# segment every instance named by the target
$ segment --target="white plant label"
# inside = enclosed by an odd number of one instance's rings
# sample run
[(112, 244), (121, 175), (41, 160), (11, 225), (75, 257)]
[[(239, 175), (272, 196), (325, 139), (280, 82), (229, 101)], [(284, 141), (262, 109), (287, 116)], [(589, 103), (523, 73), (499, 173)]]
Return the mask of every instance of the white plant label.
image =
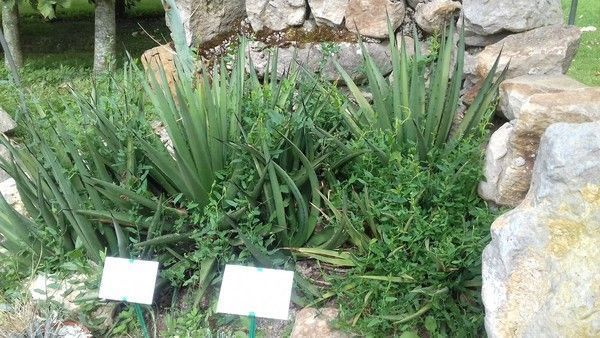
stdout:
[(217, 308), (217, 312), (245, 316), (253, 315), (257, 317), (287, 320), (292, 289), (294, 272), (290, 271), (258, 268), (234, 265), (226, 265), (220, 292)]
[(106, 257), (103, 270), (99, 293), (100, 298), (119, 301), (142, 304), (152, 304), (159, 263), (154, 261), (149, 261), (128, 259), (112, 257)]

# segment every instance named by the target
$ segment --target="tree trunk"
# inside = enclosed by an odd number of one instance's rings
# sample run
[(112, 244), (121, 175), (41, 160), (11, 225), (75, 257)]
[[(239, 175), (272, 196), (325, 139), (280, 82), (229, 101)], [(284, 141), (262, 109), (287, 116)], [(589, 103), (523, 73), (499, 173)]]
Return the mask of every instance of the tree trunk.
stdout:
[(95, 33), (94, 56), (94, 73), (101, 73), (109, 70), (113, 67), (116, 56), (116, 30), (115, 7), (114, 0), (96, 0), (95, 15)]
[(571, 5), (568, 20), (568, 25), (575, 25), (576, 15), (578, 4), (578, 0), (571, 0)]
[[(7, 2), (0, 0), (2, 3), (2, 26), (6, 41), (16, 67), (22, 68), (23, 60), (19, 35), (19, 12), (18, 10), (17, 1), (14, 1), (13, 5), (9, 5)], [(7, 59), (5, 56), (5, 63), (7, 63)]]

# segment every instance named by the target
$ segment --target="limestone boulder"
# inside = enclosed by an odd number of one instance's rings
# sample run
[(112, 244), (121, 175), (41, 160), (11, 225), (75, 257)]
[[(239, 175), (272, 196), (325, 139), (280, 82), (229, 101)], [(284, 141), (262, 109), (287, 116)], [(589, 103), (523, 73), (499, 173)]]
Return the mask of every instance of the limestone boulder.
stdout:
[[(296, 47), (278, 48), (278, 66), (277, 70), (278, 76), (282, 76), (290, 67), (290, 65), (295, 65), (314, 73), (319, 74), (324, 80), (331, 81), (339, 81), (341, 78), (332, 61), (336, 60), (349, 74), (356, 82), (364, 78), (364, 72), (362, 71), (363, 59), (360, 44), (344, 42), (336, 44), (335, 50), (329, 50), (326, 45), (318, 43), (311, 43)], [(263, 76), (268, 69), (268, 63), (272, 54), (272, 49), (259, 42), (254, 42), (249, 44), (248, 49), (248, 56), (252, 61), (253, 65), (259, 76)], [(365, 47), (384, 74), (389, 74), (391, 71), (391, 54), (388, 44), (376, 43), (365, 43)]]
[(503, 170), (504, 159), (508, 152), (508, 148), (510, 137), (512, 134), (514, 126), (511, 122), (507, 122), (495, 131), (491, 136), (486, 148), (484, 172), (485, 177), (485, 181), (481, 182), (478, 187), (478, 191), (479, 195), (489, 200), (493, 201), (498, 192), (498, 183), (502, 174)]
[(476, 58), (478, 54), (483, 50), (481, 49), (466, 49), (464, 55), (464, 66), (463, 70), (465, 74), (475, 74), (475, 70), (477, 66), (477, 60)]
[(500, 84), (499, 91), (500, 98), (499, 105), (501, 114), (508, 120), (512, 120), (519, 117), (521, 108), (534, 94), (549, 93), (555, 93), (577, 89), (586, 88), (587, 86), (566, 75), (526, 75), (504, 81)]
[(480, 184), (479, 191), (481, 197), (496, 204), (515, 207), (525, 198), (530, 186), (532, 172), (537, 156), (540, 137), (551, 124), (560, 122), (577, 123), (600, 121), (600, 89), (591, 87), (552, 93), (543, 93), (532, 95), (521, 108), (517, 119), (511, 121), (512, 127), (508, 135), (496, 138), (498, 140), (506, 140), (506, 152), (502, 157), (500, 152), (496, 152), (493, 156), (486, 158), (485, 181)]
[(159, 139), (164, 146), (168, 153), (175, 159), (175, 153), (173, 144), (172, 140), (169, 135), (166, 127), (163, 122), (159, 120), (156, 120), (150, 123), (152, 129), (154, 133)]
[(235, 32), (237, 27), (246, 15), (245, 4), (245, 0), (175, 0), (176, 5), (179, 10), (183, 20), (187, 42), (191, 45), (198, 45), (204, 43), (224, 34)]
[(427, 3), (420, 3), (416, 6), (414, 18), (417, 24), (425, 31), (429, 33), (442, 30), (447, 24), (454, 14), (456, 12), (460, 10), (461, 6), (460, 2), (448, 0), (435, 0)]
[(161, 68), (164, 72), (169, 86), (174, 93), (175, 89), (174, 87), (176, 72), (175, 61), (175, 51), (170, 44), (155, 47), (144, 52), (141, 57), (142, 65), (148, 76), (154, 76), (160, 83), (161, 79)]
[(414, 9), (416, 8), (418, 4), (426, 2), (426, 0), (407, 0), (407, 5), (412, 8)]
[[(496, 43), (501, 40), (512, 34), (505, 32), (501, 32), (493, 35), (481, 36), (483, 35), (478, 35), (472, 32), (465, 31), (465, 42), (466, 46), (475, 47), (484, 47)], [(459, 22), (459, 29), (461, 26), (460, 20)]]
[[(414, 44), (414, 40), (412, 36), (402, 35), (402, 32), (398, 32), (396, 35), (397, 47), (400, 52), (401, 48), (401, 41), (404, 40), (408, 57), (414, 56), (415, 52)], [(431, 53), (430, 48), (428, 41), (419, 41), (419, 52), (421, 56), (426, 56)]]
[(19, 192), (17, 188), (16, 182), (12, 177), (0, 182), (0, 192), (9, 205), (22, 215), (26, 216), (28, 215), (24, 204), (20, 196)]
[(280, 31), (293, 26), (300, 26), (303, 24), (307, 14), (307, 8), (305, 0), (246, 0), (246, 12), (251, 25), (254, 31), (260, 31), (264, 29), (268, 29), (276, 31)]
[(318, 26), (323, 26), (338, 27), (342, 25), (346, 14), (346, 10), (349, 0), (308, 0), (310, 10)]
[(57, 326), (56, 337), (59, 338), (93, 338), (91, 331), (86, 327), (79, 323), (70, 321), (65, 322), (61, 323)]
[(318, 28), (316, 21), (313, 16), (313, 18), (306, 19), (304, 22), (302, 26), (302, 31), (309, 33), (315, 32)]
[(488, 38), (498, 34), (514, 33), (527, 31), (544, 26), (559, 25), (563, 23), (563, 17), (560, 0), (489, 0), (485, 1), (479, 0), (462, 0), (465, 27), (466, 41), (467, 45), (476, 45), (480, 46), (485, 45), (494, 40)]
[(484, 250), (482, 258), (482, 296), (485, 307), (485, 325), (488, 337), (600, 337), (600, 314), (598, 307), (600, 298), (600, 202), (600, 122), (579, 124), (557, 123), (549, 127), (543, 135), (529, 193), (524, 201), (515, 209), (499, 217), (491, 226), (491, 241)]
[(346, 27), (349, 31), (373, 38), (384, 39), (388, 37), (387, 18), (388, 16), (394, 31), (402, 24), (405, 16), (406, 8), (404, 0), (349, 0), (346, 12), (346, 19), (345, 23)]
[(500, 52), (502, 53), (497, 73), (498, 75), (510, 61), (510, 65), (505, 79), (509, 79), (524, 75), (553, 75), (566, 73), (576, 53), (579, 44), (581, 33), (577, 27), (548, 26), (539, 28), (523, 33), (511, 35), (494, 44), (488, 46), (475, 57), (474, 77), (479, 80), (483, 79), (488, 74)]
[(0, 133), (11, 134), (17, 126), (16, 122), (12, 119), (12, 118), (4, 109), (0, 108)]
[(294, 326), (290, 338), (320, 338), (324, 337), (333, 338), (341, 338), (352, 337), (344, 332), (334, 330), (329, 323), (338, 317), (338, 310), (333, 308), (315, 309), (317, 308), (304, 308), (296, 314)]

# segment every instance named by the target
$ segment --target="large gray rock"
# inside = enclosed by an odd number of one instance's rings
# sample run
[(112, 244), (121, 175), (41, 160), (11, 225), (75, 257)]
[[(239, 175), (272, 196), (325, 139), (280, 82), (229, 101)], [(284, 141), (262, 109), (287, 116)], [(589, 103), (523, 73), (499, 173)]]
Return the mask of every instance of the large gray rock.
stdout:
[(563, 20), (560, 0), (462, 0), (465, 26), (466, 43), (470, 45), (486, 45), (490, 40), (476, 38), (478, 37), (487, 37), (499, 34), (522, 32), (536, 28), (545, 26), (562, 24)]
[(531, 189), (525, 201), (517, 208), (503, 215), (491, 225), (491, 242), (483, 251), (482, 276), (483, 280), (482, 295), (485, 308), (485, 327), (489, 337), (600, 337), (600, 331), (600, 251), (600, 155), (600, 122), (580, 124), (557, 123), (551, 126), (545, 132), (540, 145), (538, 160), (535, 165)]
[[(407, 54), (409, 57), (414, 56), (415, 52), (414, 44), (414, 40), (412, 36), (402, 35), (402, 32), (398, 32), (396, 35), (397, 47), (400, 52), (401, 48), (402, 39), (404, 39)], [(427, 56), (431, 53), (430, 48), (428, 41), (419, 41), (419, 51), (421, 56)]]
[(9, 205), (10, 205), (18, 212), (22, 215), (27, 216), (27, 212), (21, 198), (17, 188), (15, 180), (11, 177), (0, 182), (0, 192)]
[(520, 111), (523, 106), (533, 95), (543, 93), (556, 93), (575, 89), (586, 88), (587, 86), (577, 81), (566, 75), (526, 75), (511, 79), (506, 80), (501, 83), (499, 88), (500, 98), (499, 104), (501, 113), (506, 119), (511, 120), (519, 117)]
[(418, 4), (426, 2), (426, 0), (407, 0), (407, 5), (414, 9), (415, 9)]
[(246, 0), (246, 11), (251, 25), (254, 31), (260, 31), (266, 28), (271, 30), (280, 31), (293, 26), (301, 26), (305, 19), (307, 11), (305, 0)]
[[(466, 46), (478, 47), (482, 47), (496, 43), (501, 40), (512, 34), (505, 32), (498, 33), (493, 35), (485, 36), (478, 35), (473, 33), (474, 32), (465, 31), (465, 42)], [(459, 22), (459, 29), (460, 27), (460, 20)]]
[(318, 26), (324, 26), (337, 27), (341, 26), (345, 18), (346, 8), (348, 4), (349, 0), (308, 0), (309, 8), (310, 6), (311, 13), (315, 19)]
[(375, 38), (384, 39), (388, 37), (387, 20), (388, 16), (394, 31), (401, 25), (404, 19), (406, 8), (404, 0), (349, 0), (348, 6), (346, 10), (346, 28), (351, 31), (366, 36)]
[[(598, 88), (585, 88), (549, 93), (541, 93), (532, 95), (522, 107), (518, 114), (518, 118), (511, 122), (512, 127), (508, 136), (492, 137), (492, 141), (489, 146), (486, 160), (485, 181), (480, 184), (479, 191), (481, 197), (500, 205), (511, 206), (517, 206), (524, 198), (530, 187), (532, 171), (537, 156), (540, 137), (551, 124), (560, 122), (577, 123), (600, 121), (600, 87)], [(501, 148), (500, 142), (505, 142), (506, 152), (495, 151), (491, 156), (490, 147)], [(501, 132), (506, 132), (503, 128)]]
[(509, 79), (524, 75), (543, 75), (562, 74), (566, 73), (577, 51), (581, 34), (580, 30), (576, 27), (548, 26), (517, 34), (511, 35), (494, 44), (488, 46), (475, 57), (474, 76), (479, 80), (486, 77), (500, 52), (503, 51), (497, 73), (499, 73), (510, 61), (510, 66), (506, 78)]
[(166, 44), (160, 46), (154, 47), (144, 52), (141, 57), (142, 65), (148, 77), (152, 76), (156, 79), (157, 83), (162, 83), (162, 73), (163, 71), (169, 87), (174, 94), (176, 93), (176, 88), (175, 86), (177, 73), (175, 59), (176, 52), (170, 44)]
[(485, 181), (480, 182), (478, 189), (478, 194), (487, 200), (495, 203), (499, 199), (498, 194), (498, 185), (503, 172), (504, 159), (508, 152), (509, 141), (513, 131), (514, 126), (511, 122), (507, 122), (495, 131), (491, 136), (486, 148), (484, 171)]
[(17, 126), (16, 122), (12, 119), (12, 118), (4, 109), (0, 108), (0, 133), (10, 134)]
[(417, 24), (426, 32), (431, 33), (439, 31), (445, 27), (456, 11), (460, 10), (461, 6), (460, 2), (448, 0), (435, 0), (425, 3), (421, 3), (416, 6), (415, 14), (414, 17)]
[[(297, 65), (311, 72), (320, 74), (325, 80), (332, 81), (338, 81), (342, 79), (333, 64), (334, 58), (344, 68), (355, 81), (365, 78), (362, 70), (363, 58), (359, 43), (350, 43), (344, 42), (336, 44), (334, 54), (328, 54), (330, 51), (322, 43), (312, 43), (299, 47), (278, 48), (278, 76), (282, 76), (290, 67), (290, 65)], [(268, 63), (271, 50), (262, 43), (258, 42), (249, 43), (248, 54), (259, 76), (263, 76), (268, 69)], [(365, 43), (366, 48), (384, 74), (389, 74), (391, 71), (391, 56), (390, 49), (388, 44), (373, 43)]]
[(246, 13), (244, 4), (245, 0), (174, 0), (179, 10), (183, 20), (188, 44), (198, 45), (211, 40), (221, 35), (234, 32), (240, 23), (245, 18)]

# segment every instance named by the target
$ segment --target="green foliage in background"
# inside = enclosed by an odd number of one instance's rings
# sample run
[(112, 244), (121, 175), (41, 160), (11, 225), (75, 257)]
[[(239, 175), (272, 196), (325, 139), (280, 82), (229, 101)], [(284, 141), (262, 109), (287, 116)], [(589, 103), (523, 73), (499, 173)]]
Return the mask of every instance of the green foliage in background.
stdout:
[[(39, 10), (40, 6), (51, 6), (54, 2), (58, 5), (54, 8), (50, 8), (49, 11), (53, 11), (52, 14), (56, 17), (60, 19), (68, 18), (73, 19), (93, 18), (94, 6), (94, 2), (87, 0), (25, 0), (20, 2), (20, 14), (26, 16), (39, 16), (41, 11)], [(159, 0), (124, 0), (126, 8), (130, 16), (161, 16), (164, 14), (161, 1)]]
[[(71, 0), (27, 0), (32, 9), (37, 10), (44, 18), (48, 19), (52, 19), (56, 18), (56, 11), (57, 7), (67, 8), (71, 5)], [(11, 0), (16, 1), (18, 0)]]

